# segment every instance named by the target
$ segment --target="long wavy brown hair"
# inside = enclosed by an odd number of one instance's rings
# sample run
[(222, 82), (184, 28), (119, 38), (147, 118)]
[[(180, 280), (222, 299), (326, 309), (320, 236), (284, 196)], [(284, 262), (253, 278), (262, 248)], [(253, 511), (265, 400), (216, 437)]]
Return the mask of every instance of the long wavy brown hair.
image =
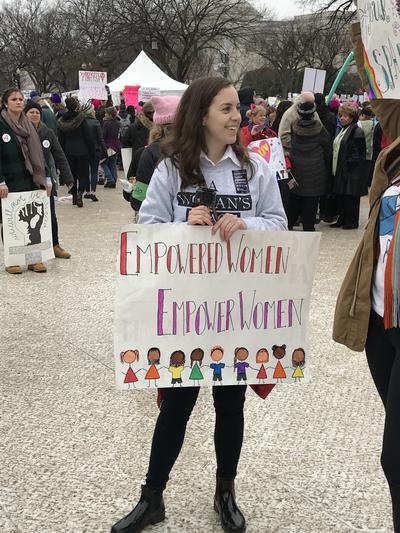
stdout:
[[(206, 185), (200, 167), (200, 153), (208, 153), (203, 126), (203, 119), (207, 114), (212, 101), (221, 90), (232, 86), (231, 82), (223, 78), (213, 77), (204, 77), (196, 80), (190, 85), (183, 95), (176, 115), (173, 130), (161, 143), (161, 153), (163, 158), (170, 158), (174, 166), (178, 169), (182, 182), (182, 189), (191, 186), (201, 186)], [(253, 176), (253, 170), (248, 153), (240, 141), (240, 130), (238, 129), (236, 140), (232, 148), (241, 163), (242, 167), (249, 166)]]

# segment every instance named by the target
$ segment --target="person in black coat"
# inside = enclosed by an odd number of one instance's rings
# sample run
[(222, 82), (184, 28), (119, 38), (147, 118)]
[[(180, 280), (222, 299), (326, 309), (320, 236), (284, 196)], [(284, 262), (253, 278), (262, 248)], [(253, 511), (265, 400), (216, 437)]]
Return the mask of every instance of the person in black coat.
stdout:
[(316, 110), (320, 119), (322, 123), (329, 135), (332, 141), (334, 140), (336, 132), (336, 116), (329, 108), (325, 103), (325, 96), (321, 93), (316, 93), (315, 98)]
[[(315, 93), (315, 100), (318, 115), (321, 121), (329, 135), (332, 143), (336, 135), (336, 126), (337, 128), (336, 115), (329, 108), (326, 104), (324, 95), (321, 93)], [(331, 223), (337, 218), (337, 206), (335, 197), (331, 194), (331, 190), (329, 190), (327, 195), (320, 198), (320, 219), (327, 223)]]
[(100, 160), (107, 158), (107, 149), (104, 141), (102, 127), (100, 123), (96, 118), (95, 110), (93, 104), (87, 103), (81, 107), (81, 111), (86, 115), (86, 119), (94, 147), (94, 154), (90, 159), (89, 165), (90, 167), (90, 178), (84, 198), (90, 199), (94, 202), (99, 201), (95, 193), (96, 191), (98, 180), (98, 172)]
[(140, 148), (134, 153), (131, 164), (128, 171), (129, 181), (134, 185), (134, 189), (130, 193), (123, 191), (124, 198), (131, 203), (131, 206), (135, 213), (135, 220), (136, 222), (138, 212), (145, 197), (152, 176), (161, 156), (161, 141), (168, 136), (171, 129), (180, 100), (180, 96), (154, 96), (151, 100), (154, 107), (154, 124), (150, 132), (149, 141), (148, 146)]
[(58, 134), (60, 143), (66, 156), (74, 178), (74, 186), (70, 191), (73, 196), (73, 204), (83, 208), (83, 194), (88, 187), (89, 177), (89, 166), (90, 158), (94, 156), (94, 145), (86, 119), (86, 115), (79, 110), (79, 101), (73, 97), (68, 97), (65, 102), (68, 112), (58, 120)]
[(145, 146), (148, 144), (149, 132), (153, 125), (153, 119), (154, 109), (150, 100), (144, 104), (142, 109), (138, 114), (134, 123), (130, 125), (126, 132), (121, 139), (123, 148), (132, 148), (132, 155), (140, 148)]
[(332, 143), (328, 134), (321, 122), (317, 121), (315, 116), (316, 108), (315, 104), (311, 102), (306, 102), (296, 105), (299, 117), (292, 126), (292, 133), (290, 155), (290, 159), (292, 163), (292, 172), (297, 184), (291, 189), (288, 204), (288, 226), (290, 231), (293, 227), (301, 214), (303, 231), (315, 231), (315, 223), (319, 198), (326, 194), (329, 186), (332, 152)]
[(365, 171), (366, 149), (366, 145), (365, 136), (362, 128), (357, 125), (359, 114), (358, 108), (353, 105), (347, 104), (341, 104), (339, 111), (339, 117), (343, 127), (335, 139), (333, 151), (333, 172), (334, 178), (333, 191), (337, 197), (337, 201), (339, 213), (339, 220), (330, 227), (341, 227), (344, 229), (358, 229), (359, 221), (360, 199), (361, 196), (368, 194), (368, 176)]
[(241, 122), (240, 126), (241, 128), (249, 124), (249, 118), (247, 115), (247, 111), (251, 110), (251, 105), (254, 104), (254, 100), (255, 92), (253, 88), (248, 87), (244, 87), (238, 91), (238, 94), (240, 102), (240, 106)]

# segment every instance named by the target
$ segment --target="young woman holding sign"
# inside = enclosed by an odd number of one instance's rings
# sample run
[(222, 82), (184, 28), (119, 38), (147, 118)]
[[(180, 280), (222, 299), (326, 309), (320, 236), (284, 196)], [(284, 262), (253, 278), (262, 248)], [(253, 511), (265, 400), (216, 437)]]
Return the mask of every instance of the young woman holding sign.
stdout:
[[(155, 171), (140, 211), (140, 223), (181, 223), (210, 226), (213, 234), (218, 233), (222, 240), (227, 240), (238, 230), (254, 229), (263, 230), (287, 230), (287, 222), (281, 201), (278, 185), (266, 162), (256, 154), (247, 152), (240, 142), (240, 105), (237, 92), (229, 82), (222, 78), (203, 78), (195, 81), (183, 95), (175, 120), (175, 127), (161, 147), (164, 158)], [(160, 522), (165, 518), (163, 494), (171, 470), (181, 450), (188, 421), (199, 394), (199, 387), (165, 388), (153, 439), (149, 467), (140, 500), (133, 511), (113, 526), (112, 533), (138, 533), (149, 524)], [(242, 445), (244, 421), (243, 412), (246, 386), (214, 386), (213, 393), (216, 419), (214, 440), (217, 460), (217, 477), (214, 504), (225, 532), (245, 532), (245, 519), (235, 502), (234, 483)], [(239, 212), (220, 211), (218, 221), (214, 222), (209, 208), (204, 205), (188, 205), (181, 197), (193, 198), (193, 194), (202, 188), (212, 189), (218, 193), (237, 198), (236, 205), (243, 205)], [(243, 197), (252, 200), (241, 203)]]

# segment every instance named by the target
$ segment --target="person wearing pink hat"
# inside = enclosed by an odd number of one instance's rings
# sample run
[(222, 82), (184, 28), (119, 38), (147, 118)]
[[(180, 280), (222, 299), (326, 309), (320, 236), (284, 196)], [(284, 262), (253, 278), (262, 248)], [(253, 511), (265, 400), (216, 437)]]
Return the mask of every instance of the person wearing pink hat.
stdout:
[(149, 136), (149, 143), (147, 147), (141, 148), (133, 155), (131, 164), (128, 171), (129, 180), (134, 184), (134, 190), (130, 193), (123, 191), (124, 198), (131, 203), (131, 206), (135, 213), (134, 220), (136, 222), (139, 210), (144, 199), (152, 176), (161, 155), (160, 148), (161, 141), (167, 136), (171, 129), (171, 125), (174, 121), (181, 97), (179, 96), (153, 96), (150, 100), (154, 108), (153, 123)]

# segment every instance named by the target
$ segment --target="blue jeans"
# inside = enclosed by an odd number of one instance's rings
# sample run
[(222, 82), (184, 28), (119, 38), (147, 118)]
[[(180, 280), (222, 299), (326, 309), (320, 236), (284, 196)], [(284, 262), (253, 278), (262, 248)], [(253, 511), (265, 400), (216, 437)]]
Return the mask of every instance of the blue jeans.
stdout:
[(96, 190), (98, 179), (98, 170), (99, 166), (100, 158), (99, 156), (95, 156), (90, 159), (90, 179), (89, 190), (86, 192), (90, 192), (94, 193)]
[(106, 159), (102, 164), (106, 180), (106, 183), (116, 183), (117, 179), (117, 154), (114, 154)]

